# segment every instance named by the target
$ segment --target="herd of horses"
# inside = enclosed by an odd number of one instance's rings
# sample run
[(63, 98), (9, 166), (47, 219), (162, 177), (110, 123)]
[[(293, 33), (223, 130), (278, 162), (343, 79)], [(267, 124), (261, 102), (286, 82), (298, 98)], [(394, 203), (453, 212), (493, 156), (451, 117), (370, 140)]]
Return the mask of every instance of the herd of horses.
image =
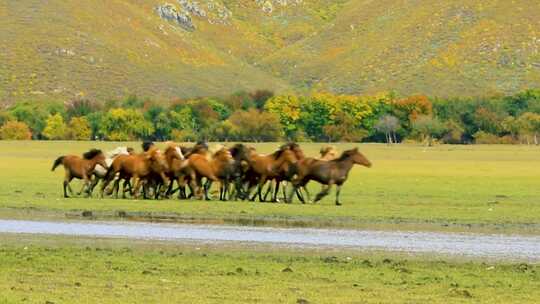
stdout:
[[(133, 148), (121, 147), (106, 153), (94, 148), (81, 156), (73, 155), (60, 156), (54, 162), (52, 171), (62, 164), (65, 169), (65, 177), (63, 183), (64, 197), (68, 197), (68, 190), (73, 195), (70, 183), (74, 178), (84, 180), (79, 195), (91, 196), (100, 182), (99, 193), (100, 197), (111, 196), (118, 198), (121, 184), (123, 198), (130, 196), (134, 198), (169, 198), (177, 193), (179, 199), (211, 199), (211, 187), (213, 183), (219, 184), (219, 200), (234, 200), (269, 201), (280, 202), (280, 186), (282, 189), (282, 199), (288, 203), (292, 203), (295, 194), (301, 202), (312, 201), (305, 185), (312, 180), (322, 184), (322, 189), (314, 198), (315, 203), (328, 195), (332, 186), (337, 186), (335, 204), (340, 205), (340, 193), (351, 169), (356, 164), (371, 167), (371, 162), (356, 148), (345, 151), (340, 154), (332, 147), (323, 147), (319, 158), (306, 157), (298, 143), (286, 143), (273, 153), (267, 155), (259, 154), (254, 147), (239, 143), (229, 148), (221, 146), (212, 153), (206, 143), (200, 142), (188, 148), (168, 141), (163, 152), (151, 142), (143, 142), (141, 153), (136, 153)], [(285, 189), (291, 184), (290, 193)], [(268, 184), (267, 191), (263, 188)]]

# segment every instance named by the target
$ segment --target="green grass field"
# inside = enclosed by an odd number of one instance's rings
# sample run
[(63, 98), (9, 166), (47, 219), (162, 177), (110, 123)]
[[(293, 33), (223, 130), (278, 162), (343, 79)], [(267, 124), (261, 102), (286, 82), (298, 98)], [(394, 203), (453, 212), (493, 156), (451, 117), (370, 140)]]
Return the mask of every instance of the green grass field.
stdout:
[(540, 298), (540, 267), (528, 264), (450, 260), (444, 261), (433, 258), (421, 258), (379, 253), (358, 253), (278, 250), (264, 247), (251, 249), (208, 245), (197, 246), (153, 243), (119, 240), (77, 240), (66, 238), (45, 238), (0, 236), (0, 291), (0, 303), (235, 303), (537, 303)]
[[(0, 209), (0, 217), (26, 217), (80, 215), (84, 210), (91, 211), (94, 217), (113, 217), (121, 211), (132, 218), (206, 221), (250, 224), (360, 227), (385, 229), (470, 230), (503, 232), (512, 231), (538, 233), (540, 229), (540, 148), (523, 146), (440, 146), (429, 148), (413, 145), (388, 146), (377, 144), (359, 144), (360, 149), (374, 164), (373, 168), (355, 167), (342, 191), (344, 207), (336, 207), (333, 203), (333, 193), (320, 203), (302, 205), (297, 200), (291, 205), (269, 203), (165, 200), (159, 201), (72, 198), (62, 199), (62, 167), (55, 172), (50, 171), (53, 160), (60, 155), (72, 153), (78, 154), (94, 146), (106, 150), (121, 144), (108, 142), (42, 142), (34, 141), (20, 142), (0, 141)], [(322, 144), (303, 144), (306, 154), (315, 156)], [(278, 144), (255, 144), (260, 152), (271, 152)], [(353, 145), (340, 144), (337, 148), (341, 151)], [(310, 184), (311, 192), (318, 191), (319, 185)], [(139, 148), (139, 143), (129, 143), (134, 147)]]

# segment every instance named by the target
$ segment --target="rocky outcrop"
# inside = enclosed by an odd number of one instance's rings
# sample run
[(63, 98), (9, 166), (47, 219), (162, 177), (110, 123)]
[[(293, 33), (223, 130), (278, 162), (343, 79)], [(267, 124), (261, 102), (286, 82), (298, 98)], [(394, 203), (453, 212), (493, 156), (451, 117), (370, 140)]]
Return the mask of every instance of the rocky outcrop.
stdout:
[(189, 13), (185, 11), (177, 9), (175, 5), (167, 3), (156, 7), (157, 14), (162, 18), (166, 20), (175, 22), (183, 28), (189, 31), (192, 31), (196, 29), (192, 21), (191, 17)]
[(266, 13), (271, 14), (274, 10), (276, 5), (277, 6), (286, 7), (292, 5), (299, 5), (303, 3), (303, 0), (254, 0), (259, 7), (261, 7), (262, 11)]
[(192, 31), (196, 29), (192, 19), (192, 17), (208, 21), (211, 24), (228, 24), (232, 16), (232, 13), (225, 5), (214, 0), (207, 0), (202, 2), (186, 0), (177, 0), (179, 6), (178, 8), (173, 4), (168, 3), (158, 6), (156, 10), (159, 16), (163, 19), (176, 22), (182, 27), (187, 30)]

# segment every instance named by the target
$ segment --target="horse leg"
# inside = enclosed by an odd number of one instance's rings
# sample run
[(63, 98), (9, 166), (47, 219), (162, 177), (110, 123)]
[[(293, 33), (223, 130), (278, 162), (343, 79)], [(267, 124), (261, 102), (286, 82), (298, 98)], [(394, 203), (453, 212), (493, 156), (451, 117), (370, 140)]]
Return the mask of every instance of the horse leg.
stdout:
[(204, 187), (204, 196), (205, 200), (211, 200), (210, 196), (209, 195), (209, 190), (211, 187), (213, 182), (212, 180), (207, 178), (207, 179), (204, 184), (203, 189)]
[(94, 174), (92, 180), (91, 185), (90, 183), (90, 188), (89, 190), (90, 194), (93, 193), (94, 190), (98, 183), (99, 183), (100, 177)]
[(337, 206), (341, 206), (342, 205), (339, 200), (340, 193), (342, 185), (336, 185), (336, 198), (335, 203)]
[[(272, 202), (279, 202), (278, 195), (281, 182), (278, 180), (276, 180), (276, 184), (273, 197), (272, 200)], [(285, 189), (285, 187), (282, 188)]]
[(264, 201), (268, 200), (267, 199), (267, 195), (268, 196), (271, 191), (272, 193), (273, 188), (273, 184), (271, 180), (269, 184), (269, 185), (265, 194), (264, 195)]
[(80, 192), (79, 195), (82, 194), (83, 191), (86, 187), (86, 197), (90, 197), (90, 190), (91, 182), (87, 175), (85, 175), (84, 174), (83, 179), (84, 182)]
[(135, 176), (133, 177), (134, 181), (134, 190), (133, 197), (136, 199), (140, 198), (139, 197), (139, 193), (141, 185), (141, 179), (137, 176)]
[(302, 200), (303, 199), (303, 195), (302, 195), (300, 191), (303, 189), (306, 194), (307, 200), (307, 202), (312, 202), (310, 193), (309, 192), (305, 184), (304, 186), (302, 186), (299, 190), (298, 188), (297, 196), (300, 195), (302, 196)]
[(315, 198), (315, 202), (317, 202), (321, 200), (324, 197), (329, 194), (332, 184), (330, 183), (327, 185), (323, 186), (323, 188), (321, 192), (319, 192)]

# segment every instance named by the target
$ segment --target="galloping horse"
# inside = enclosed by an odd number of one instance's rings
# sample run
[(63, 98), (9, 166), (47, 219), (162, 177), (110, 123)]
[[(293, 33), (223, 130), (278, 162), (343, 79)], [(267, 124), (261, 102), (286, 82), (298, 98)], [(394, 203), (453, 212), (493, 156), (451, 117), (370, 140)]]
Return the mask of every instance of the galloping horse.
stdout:
[(130, 147), (118, 147), (113, 150), (105, 153), (106, 158), (105, 160), (107, 167), (104, 167), (99, 164), (97, 164), (94, 170), (93, 175), (94, 176), (91, 183), (89, 192), (92, 193), (94, 189), (99, 182), (99, 181), (104, 179), (106, 175), (108, 168), (112, 163), (115, 158), (120, 155), (128, 155), (133, 154), (134, 150)]
[[(104, 182), (101, 189), (101, 196), (103, 197), (104, 190), (111, 181), (117, 178), (117, 175), (127, 180), (133, 177), (133, 183), (134, 187), (132, 195), (136, 198), (138, 198), (140, 188), (145, 180), (154, 174), (158, 176), (165, 185), (169, 181), (165, 174), (168, 167), (165, 158), (159, 149), (152, 147), (147, 151), (140, 154), (130, 155), (122, 155), (117, 157), (109, 168)], [(115, 188), (117, 189), (117, 184), (115, 184)], [(119, 182), (117, 179), (115, 183)]]
[(189, 162), (188, 166), (196, 173), (196, 195), (200, 197), (200, 188), (202, 185), (202, 177), (206, 178), (207, 182), (204, 186), (204, 198), (209, 201), (208, 191), (212, 182), (220, 182), (220, 200), (225, 200), (228, 191), (229, 185), (232, 175), (233, 158), (229, 150), (225, 148), (221, 148), (212, 155), (209, 160), (208, 155), (196, 153), (191, 154), (188, 158)]
[[(312, 160), (299, 167), (299, 172), (297, 177), (293, 183), (293, 191), (295, 191), (299, 188), (305, 186), (310, 180), (314, 180), (324, 185), (322, 191), (318, 193), (315, 199), (315, 203), (328, 194), (333, 184), (337, 186), (335, 204), (339, 206), (340, 204), (339, 197), (342, 185), (344, 184), (348, 177), (349, 172), (355, 163), (357, 164), (365, 166), (369, 168), (373, 164), (356, 148), (343, 152), (339, 158), (330, 161)], [(293, 198), (293, 192), (291, 192), (289, 198), (289, 203), (291, 203)], [(300, 199), (304, 204), (305, 202), (301, 197)]]
[[(283, 196), (286, 201), (286, 192), (287, 182), (290, 182), (297, 173), (298, 171), (297, 167), (297, 163), (305, 158), (303, 151), (298, 144), (293, 142), (288, 143), (283, 145), (279, 149), (279, 151), (289, 150), (293, 152), (295, 160), (294, 162), (285, 162), (278, 168), (276, 173), (273, 178), (276, 183), (272, 200), (274, 202), (279, 202), (278, 195), (280, 186), (282, 182), (286, 184), (283, 185)], [(266, 193), (264, 196), (265, 201), (268, 194), (272, 189), (272, 185), (270, 184)], [(300, 193), (298, 190), (297, 194), (300, 198)]]
[(287, 148), (278, 150), (270, 155), (261, 155), (257, 153), (254, 148), (250, 148), (248, 154), (248, 162), (250, 169), (248, 172), (248, 177), (249, 185), (247, 193), (248, 197), (254, 185), (257, 185), (257, 192), (250, 198), (253, 202), (258, 194), (260, 202), (264, 201), (262, 194), (262, 188), (267, 181), (277, 178), (279, 175), (280, 168), (284, 166), (290, 166), (296, 163), (297, 159), (294, 152)]
[(83, 154), (83, 158), (73, 155), (59, 156), (54, 162), (52, 169), (53, 172), (61, 163), (64, 167), (65, 171), (65, 177), (63, 183), (63, 192), (65, 198), (69, 197), (66, 190), (68, 188), (72, 195), (73, 193), (70, 183), (73, 178), (82, 179), (84, 183), (79, 193), (80, 195), (86, 187), (86, 191), (87, 195), (90, 195), (90, 180), (95, 168), (98, 164), (107, 169), (107, 165), (105, 160), (105, 156), (101, 150), (93, 149)]

